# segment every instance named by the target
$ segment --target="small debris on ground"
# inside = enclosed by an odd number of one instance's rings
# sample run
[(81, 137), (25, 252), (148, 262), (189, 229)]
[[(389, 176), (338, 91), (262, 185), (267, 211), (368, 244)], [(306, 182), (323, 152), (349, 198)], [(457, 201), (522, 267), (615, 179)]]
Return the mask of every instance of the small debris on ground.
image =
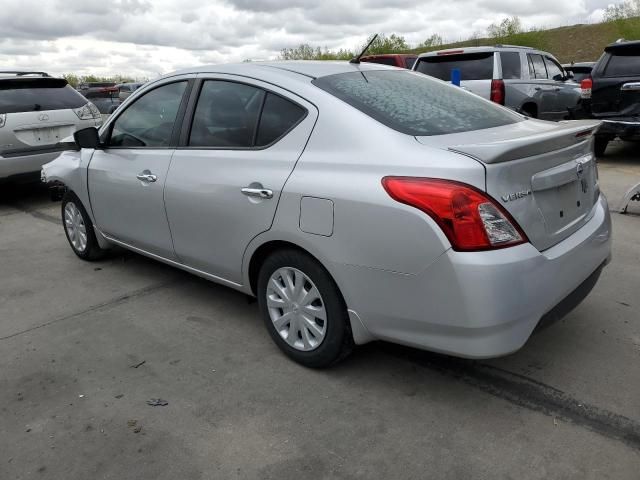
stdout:
[(123, 398), (124, 396), (124, 394), (118, 394), (117, 396), (116, 394), (114, 398), (119, 399)]
[(142, 361), (136, 364), (132, 365), (131, 364), (131, 368), (136, 368), (136, 369), (146, 363), (146, 360), (142, 360)]
[(558, 426), (558, 421), (557, 423), (556, 417), (553, 417), (554, 426)]
[(84, 398), (85, 395), (83, 394), (79, 394), (78, 397), (80, 398)]
[(152, 398), (148, 400), (147, 399), (146, 403), (151, 406), (164, 406), (168, 405), (168, 402), (162, 399), (158, 398)]

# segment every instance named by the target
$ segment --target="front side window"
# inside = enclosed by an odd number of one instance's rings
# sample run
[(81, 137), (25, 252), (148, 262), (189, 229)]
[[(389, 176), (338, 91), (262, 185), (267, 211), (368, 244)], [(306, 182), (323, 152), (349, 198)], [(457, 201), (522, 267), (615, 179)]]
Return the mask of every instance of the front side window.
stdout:
[(548, 79), (546, 68), (542, 56), (537, 54), (528, 54), (532, 66), (534, 71), (534, 78), (539, 79)]
[(123, 112), (115, 121), (113, 125), (109, 146), (122, 147), (165, 147), (170, 145), (171, 137), (178, 112), (187, 83), (186, 80), (161, 86), (145, 94)]
[(385, 125), (403, 133), (416, 136), (438, 135), (490, 128), (515, 123), (523, 120), (517, 115), (463, 90), (426, 76), (406, 71), (362, 71), (330, 75), (316, 79), (312, 83)]
[(558, 64), (548, 57), (545, 57), (544, 59), (549, 78), (558, 81), (563, 81), (564, 75), (561, 68)]

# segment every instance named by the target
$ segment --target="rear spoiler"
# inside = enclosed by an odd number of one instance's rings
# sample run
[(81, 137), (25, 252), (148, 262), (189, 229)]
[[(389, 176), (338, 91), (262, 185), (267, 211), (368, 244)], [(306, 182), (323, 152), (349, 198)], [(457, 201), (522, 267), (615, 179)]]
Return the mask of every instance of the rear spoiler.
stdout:
[(42, 77), (38, 77), (18, 76), (14, 77), (4, 78), (0, 77), (0, 90), (31, 88), (62, 88), (69, 84), (64, 78)]
[(598, 129), (602, 122), (590, 120), (581, 120), (566, 122), (558, 122), (557, 127), (543, 132), (518, 136), (512, 138), (484, 143), (467, 144), (450, 146), (449, 150), (470, 156), (489, 164), (502, 162), (539, 155), (552, 151), (566, 148), (586, 140)]

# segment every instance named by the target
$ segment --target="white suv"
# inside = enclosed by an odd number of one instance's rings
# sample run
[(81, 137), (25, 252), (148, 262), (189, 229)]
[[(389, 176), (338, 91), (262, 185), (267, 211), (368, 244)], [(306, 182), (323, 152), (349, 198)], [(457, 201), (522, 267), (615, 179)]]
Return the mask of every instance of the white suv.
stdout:
[(71, 135), (77, 130), (89, 127), (99, 127), (102, 123), (101, 115), (97, 108), (69, 85), (66, 80), (52, 77), (43, 72), (0, 71), (0, 181), (28, 178), (33, 174), (37, 178), (42, 165), (54, 159), (63, 148), (59, 143), (62, 139)]
[(503, 45), (494, 46), (469, 47), (429, 52), (420, 55), (414, 65), (413, 70), (447, 81), (452, 79), (452, 70), (458, 69), (461, 77), (461, 86), (470, 91), (528, 116), (545, 120), (561, 120), (571, 118), (580, 101), (581, 94), (579, 86), (552, 55), (546, 52), (527, 47)]

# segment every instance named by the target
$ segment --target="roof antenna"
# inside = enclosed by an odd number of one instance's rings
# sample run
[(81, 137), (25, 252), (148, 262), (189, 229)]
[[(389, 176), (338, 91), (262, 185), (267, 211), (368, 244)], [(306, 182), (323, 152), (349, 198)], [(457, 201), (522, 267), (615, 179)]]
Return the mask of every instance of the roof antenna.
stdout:
[(375, 34), (371, 40), (365, 47), (361, 52), (361, 53), (354, 58), (349, 61), (349, 63), (356, 64), (360, 64), (360, 60), (363, 55), (364, 55), (373, 43), (377, 38), (379, 34)]

